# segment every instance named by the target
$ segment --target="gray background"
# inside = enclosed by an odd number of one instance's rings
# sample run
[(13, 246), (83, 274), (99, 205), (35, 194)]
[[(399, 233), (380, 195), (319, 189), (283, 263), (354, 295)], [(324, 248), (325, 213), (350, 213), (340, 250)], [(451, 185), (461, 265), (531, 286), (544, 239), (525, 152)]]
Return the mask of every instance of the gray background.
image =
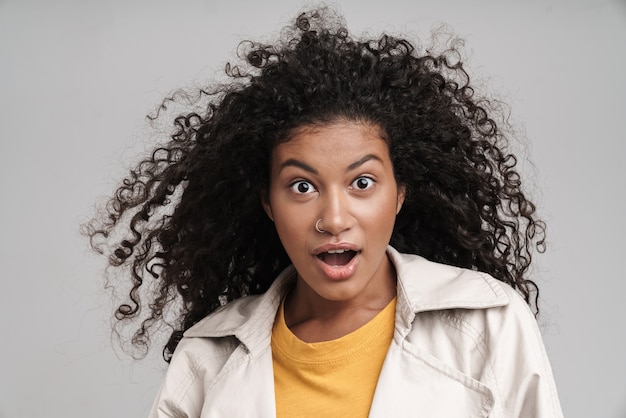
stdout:
[[(212, 79), (232, 56), (238, 41), (273, 34), (293, 17), (303, 4), (285, 0), (246, 3), (235, 1), (5, 1), (0, 1), (0, 120), (2, 147), (0, 151), (0, 282), (0, 417), (117, 417), (146, 415), (165, 366), (157, 349), (143, 362), (134, 362), (113, 347), (110, 331), (111, 302), (101, 275), (105, 261), (91, 254), (76, 229), (91, 213), (93, 202), (110, 191), (151, 134), (144, 118), (170, 90)], [(626, 4), (623, 0), (501, 1), (417, 1), (387, 0), (366, 5), (364, 1), (346, 0), (339, 3), (353, 32), (402, 32), (426, 38), (434, 24), (445, 21), (465, 40), (471, 71), (511, 107), (512, 121), (527, 141), (521, 148), (534, 163), (522, 163), (530, 187), (549, 226), (549, 252), (539, 257), (534, 273), (543, 291), (541, 324), (566, 417), (626, 417), (626, 360), (623, 302), (626, 289), (623, 270), (625, 226), (626, 104)]]

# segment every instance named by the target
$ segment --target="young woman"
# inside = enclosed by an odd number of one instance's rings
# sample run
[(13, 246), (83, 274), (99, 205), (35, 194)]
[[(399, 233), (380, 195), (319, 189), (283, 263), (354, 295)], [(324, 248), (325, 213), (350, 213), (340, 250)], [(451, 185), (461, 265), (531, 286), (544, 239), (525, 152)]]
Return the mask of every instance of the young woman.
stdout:
[(357, 40), (326, 10), (304, 13), (275, 45), (248, 43), (243, 67), (227, 67), (232, 82), (202, 92), (206, 109), (177, 117), (171, 141), (140, 163), (110, 200), (106, 219), (92, 223), (90, 233), (95, 248), (114, 240), (109, 262), (116, 266), (130, 265), (133, 283), (128, 302), (118, 307), (118, 320), (140, 319), (133, 343), (147, 346), (151, 330), (162, 321), (174, 327), (163, 353), (170, 364), (152, 411), (154, 417), (310, 416), (541, 417), (562, 416), (550, 367), (530, 306), (536, 302), (537, 286), (526, 277), (534, 247), (543, 245), (544, 227), (521, 188), (515, 157), (506, 151), (506, 137), (496, 123), (488, 101), (477, 99), (454, 48), (437, 55), (417, 51), (409, 41), (385, 35), (375, 40)]

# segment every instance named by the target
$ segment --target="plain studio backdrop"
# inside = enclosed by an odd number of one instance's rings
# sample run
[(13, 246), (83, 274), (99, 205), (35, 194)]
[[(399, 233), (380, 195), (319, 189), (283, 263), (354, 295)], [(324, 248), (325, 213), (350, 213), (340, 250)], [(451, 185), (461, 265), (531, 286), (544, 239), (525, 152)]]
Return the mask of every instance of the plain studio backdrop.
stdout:
[[(0, 251), (0, 417), (138, 417), (147, 415), (165, 369), (158, 340), (151, 355), (137, 363), (114, 347), (110, 329), (112, 302), (102, 276), (105, 260), (92, 254), (77, 228), (92, 213), (94, 201), (109, 192), (153, 135), (144, 118), (166, 94), (177, 88), (202, 84), (221, 72), (227, 60), (234, 60), (236, 44), (245, 39), (270, 39), (305, 5), (291, 0), (270, 0), (259, 2), (194, 0), (184, 1), (54, 1), (0, 0), (0, 184), (1, 188)], [(519, 147), (528, 158), (521, 163), (528, 187), (548, 225), (548, 252), (538, 257), (533, 274), (541, 288), (541, 325), (565, 413), (569, 417), (626, 417), (625, 297), (626, 177), (626, 3), (622, 0), (443, 1), (391, 0), (376, 2), (345, 0), (337, 4), (353, 33), (389, 31), (427, 40), (432, 28), (444, 22), (466, 41), (465, 49), (470, 72), (482, 81), (479, 90), (496, 93), (511, 108), (511, 120), (524, 140)]]

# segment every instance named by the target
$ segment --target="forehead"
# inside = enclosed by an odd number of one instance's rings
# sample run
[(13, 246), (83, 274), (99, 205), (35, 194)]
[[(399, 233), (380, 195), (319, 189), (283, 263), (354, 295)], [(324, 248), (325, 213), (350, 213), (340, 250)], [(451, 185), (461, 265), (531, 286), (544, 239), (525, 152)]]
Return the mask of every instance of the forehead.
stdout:
[(274, 162), (284, 159), (297, 157), (312, 160), (320, 159), (325, 160), (336, 160), (344, 158), (356, 159), (361, 154), (375, 152), (388, 159), (388, 146), (382, 129), (375, 124), (357, 121), (338, 121), (321, 125), (309, 125), (300, 127), (293, 130), (287, 140), (277, 145), (274, 149), (272, 158)]

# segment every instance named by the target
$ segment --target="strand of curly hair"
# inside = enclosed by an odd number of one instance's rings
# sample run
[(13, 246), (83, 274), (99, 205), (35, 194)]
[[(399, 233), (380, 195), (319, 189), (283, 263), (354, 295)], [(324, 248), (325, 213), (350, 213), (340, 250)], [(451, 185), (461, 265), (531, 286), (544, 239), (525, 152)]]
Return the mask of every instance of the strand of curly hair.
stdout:
[[(489, 113), (489, 101), (476, 99), (467, 74), (453, 46), (440, 54), (419, 53), (410, 41), (386, 35), (374, 40), (356, 40), (324, 10), (301, 14), (282, 41), (270, 46), (251, 42), (241, 45), (244, 56), (242, 66), (226, 67), (230, 83), (201, 91), (197, 102), (206, 103), (203, 109), (176, 117), (170, 141), (159, 147), (133, 169), (107, 204), (105, 217), (97, 217), (86, 227), (93, 249), (103, 252), (103, 241), (112, 245), (108, 262), (113, 266), (128, 266), (133, 283), (127, 300), (117, 308), (116, 317), (121, 321), (136, 319), (147, 303), (148, 314), (142, 319), (131, 340), (134, 347), (149, 346), (152, 327), (164, 320), (164, 311), (176, 301), (181, 304), (162, 354), (168, 362), (184, 331), (223, 304), (243, 296), (265, 292), (279, 272), (291, 264), (270, 221), (261, 208), (260, 197), (267, 189), (271, 151), (277, 143), (289, 140), (290, 133), (298, 126), (327, 123), (342, 119), (378, 124), (386, 136), (397, 182), (406, 186), (407, 195), (390, 243), (400, 251), (418, 254), (434, 261), (483, 271), (512, 286), (536, 309), (538, 286), (526, 277), (534, 249), (544, 250), (545, 225), (535, 217), (535, 205), (523, 194), (514, 156), (506, 151), (507, 141)], [(173, 102), (193, 99), (180, 93), (165, 100), (155, 118)], [(139, 293), (148, 278), (155, 286), (147, 301)]]

